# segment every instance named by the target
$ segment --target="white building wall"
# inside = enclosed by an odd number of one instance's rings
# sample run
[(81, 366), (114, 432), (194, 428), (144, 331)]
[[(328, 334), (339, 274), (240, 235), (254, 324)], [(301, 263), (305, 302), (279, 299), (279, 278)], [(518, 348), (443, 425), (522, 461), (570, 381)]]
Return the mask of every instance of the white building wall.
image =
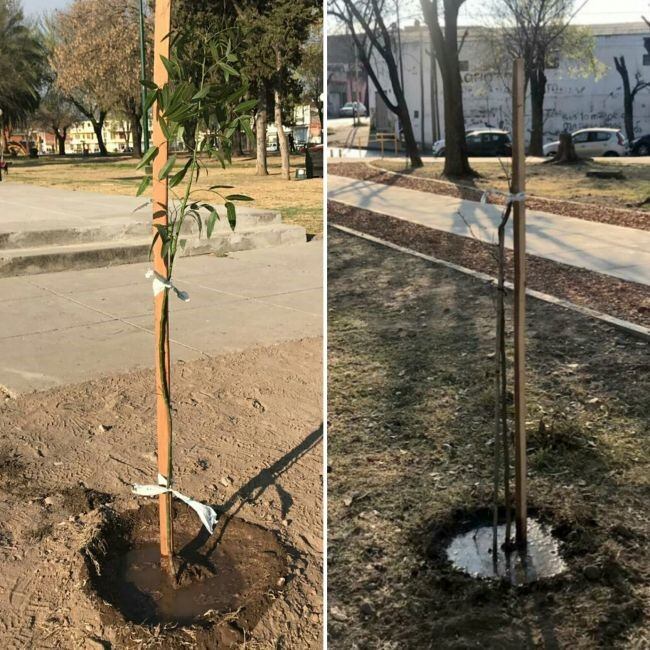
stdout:
[[(595, 38), (595, 56), (604, 66), (604, 74), (598, 79), (581, 76), (572, 71), (562, 61), (559, 68), (546, 71), (548, 81), (545, 102), (545, 140), (555, 139), (559, 132), (592, 126), (606, 126), (624, 129), (624, 118), (622, 81), (614, 65), (614, 56), (624, 56), (632, 80), (638, 71), (646, 81), (650, 81), (650, 54), (644, 46), (644, 39), (650, 36), (642, 27), (633, 24), (627, 27), (619, 25), (613, 26), (609, 35), (606, 26), (599, 26)], [(461, 72), (465, 121), (468, 128), (489, 125), (509, 129), (511, 125), (511, 99), (509, 91), (509, 79), (503, 79), (486, 65), (485, 45), (471, 33), (462, 47), (461, 60), (467, 62), (468, 70)], [(424, 141), (427, 148), (432, 144), (432, 116), (430, 47), (426, 30), (411, 29), (404, 33), (402, 39), (402, 55), (405, 91), (416, 139), (422, 141), (422, 99), (424, 99)], [(635, 135), (650, 133), (650, 88), (637, 93), (634, 108)], [(381, 101), (371, 83), (370, 100), (370, 112), (379, 118), (378, 130), (391, 131), (395, 129), (393, 113), (389, 113), (388, 124), (381, 120), (384, 111), (377, 111), (377, 101)], [(390, 99), (394, 100), (384, 60), (374, 60), (378, 76)], [(439, 124), (444, 138), (442, 82), (437, 70)], [(530, 128), (530, 106), (527, 105), (527, 127)], [(422, 60), (422, 76), (419, 68)]]

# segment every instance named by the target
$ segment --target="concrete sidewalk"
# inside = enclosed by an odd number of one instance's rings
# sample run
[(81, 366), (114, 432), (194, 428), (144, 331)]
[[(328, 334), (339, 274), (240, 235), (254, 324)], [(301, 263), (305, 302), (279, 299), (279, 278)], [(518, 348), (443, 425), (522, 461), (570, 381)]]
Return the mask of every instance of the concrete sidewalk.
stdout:
[[(154, 355), (152, 282), (144, 277), (149, 263), (0, 279), (0, 302), (2, 313), (0, 336), (0, 384), (13, 393), (47, 388), (127, 371), (139, 367), (152, 367)], [(208, 255), (178, 260), (174, 280), (177, 285), (190, 293), (191, 301), (185, 304), (170, 296), (173, 360), (187, 360), (322, 334), (322, 262), (323, 248), (321, 240), (309, 243), (233, 253), (224, 258)]]
[[(650, 286), (650, 232), (529, 210), (527, 214), (527, 252), (532, 255)], [(486, 242), (495, 243), (501, 212), (501, 206), (479, 203), (445, 196), (332, 175), (328, 175), (328, 198), (349, 205), (388, 215), (438, 230), (467, 237), (474, 237)], [(512, 248), (512, 219), (506, 240), (506, 247)]]

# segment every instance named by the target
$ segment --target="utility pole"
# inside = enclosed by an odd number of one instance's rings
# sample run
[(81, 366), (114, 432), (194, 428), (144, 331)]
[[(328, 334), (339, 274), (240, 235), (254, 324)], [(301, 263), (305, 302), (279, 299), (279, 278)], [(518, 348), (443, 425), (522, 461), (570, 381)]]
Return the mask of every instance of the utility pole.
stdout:
[[(145, 35), (144, 20), (144, 8), (143, 6), (144, 0), (139, 0), (140, 51), (141, 79), (146, 79)], [(150, 148), (149, 135), (149, 128), (148, 113), (145, 109), (146, 95), (146, 88), (141, 84), (142, 118), (142, 124), (144, 148), (143, 154)]]
[(424, 49), (424, 42), (422, 36), (422, 26), (419, 27), (420, 33), (419, 32), (420, 40), (420, 54), (419, 58), (420, 70), (420, 88), (421, 102), (420, 113), (421, 147), (423, 154), (425, 150), (425, 138), (424, 115), (424, 111), (425, 107), (424, 102), (424, 71), (423, 67)]

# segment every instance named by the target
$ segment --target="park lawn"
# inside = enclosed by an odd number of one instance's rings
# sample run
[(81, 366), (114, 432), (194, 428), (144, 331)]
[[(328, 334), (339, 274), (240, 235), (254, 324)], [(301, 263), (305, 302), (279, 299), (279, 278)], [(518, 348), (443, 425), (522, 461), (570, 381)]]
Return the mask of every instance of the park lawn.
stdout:
[[(202, 173), (196, 185), (199, 189), (218, 184), (234, 186), (230, 192), (248, 195), (254, 199), (251, 205), (255, 207), (280, 211), (285, 222), (300, 225), (307, 229), (308, 234), (322, 233), (323, 180), (317, 179), (284, 181), (280, 177), (280, 159), (278, 154), (269, 156), (269, 175), (265, 177), (255, 176), (255, 158), (234, 158), (232, 166), (222, 169), (217, 163), (208, 163), (209, 174)], [(110, 194), (135, 195), (142, 173), (135, 169), (137, 161), (130, 157), (112, 155), (106, 158), (71, 156), (62, 157), (50, 156), (33, 160), (22, 158), (12, 160), (8, 180), (64, 189), (89, 191)], [(292, 167), (304, 167), (304, 155), (292, 156)], [(196, 195), (197, 198), (215, 200), (215, 196), (206, 191)], [(175, 167), (179, 169), (186, 159), (180, 155)]]
[[(583, 202), (622, 208), (637, 207), (650, 211), (650, 201), (643, 206), (638, 205), (650, 197), (650, 164), (631, 162), (635, 159), (613, 160), (609, 162), (596, 162), (590, 161), (576, 166), (566, 165), (562, 166), (546, 164), (540, 159), (529, 159), (527, 163), (526, 176), (527, 193), (541, 197)], [(494, 162), (470, 162), (473, 168), (481, 177), (464, 184), (482, 189), (507, 190), (507, 177), (501, 164), (495, 158)], [(422, 168), (414, 169), (408, 167), (404, 159), (383, 159), (369, 163), (374, 167), (396, 172), (407, 173), (413, 177), (431, 178), (439, 179), (442, 171), (443, 160), (425, 164)], [(586, 171), (621, 169), (625, 177), (625, 180), (606, 180), (586, 177)], [(504, 159), (504, 163), (509, 171), (509, 159)]]
[[(328, 409), (328, 536), (329, 631), (331, 648), (434, 648), (441, 650), (551, 648), (647, 648), (648, 530), (648, 498), (650, 451), (648, 439), (648, 343), (617, 331), (605, 324), (533, 299), (528, 300), (527, 373), (528, 403), (529, 504), (532, 513), (547, 524), (560, 540), (568, 573), (521, 589), (474, 579), (453, 569), (443, 556), (453, 525), (491, 504), (495, 311), (491, 286), (457, 272), (331, 229), (328, 241)], [(512, 338), (511, 303), (506, 330)], [(512, 346), (506, 349), (512, 371)]]

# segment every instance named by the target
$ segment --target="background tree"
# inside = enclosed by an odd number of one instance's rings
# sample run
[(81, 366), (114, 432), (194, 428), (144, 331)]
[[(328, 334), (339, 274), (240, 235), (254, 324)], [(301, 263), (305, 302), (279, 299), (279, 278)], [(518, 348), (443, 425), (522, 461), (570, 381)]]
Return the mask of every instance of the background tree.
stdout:
[(292, 85), (296, 83), (295, 72), (300, 65), (303, 52), (313, 26), (320, 16), (321, 0), (271, 0), (268, 4), (269, 9), (264, 22), (265, 42), (275, 66), (272, 81), (274, 97), (274, 115), (280, 151), (282, 176), (285, 180), (290, 180), (290, 154), (288, 142), (284, 129), (283, 115), (285, 100), (291, 91)]
[[(637, 94), (643, 90), (650, 87), (650, 82), (646, 81), (642, 78), (641, 73), (637, 70), (634, 76), (634, 83), (630, 80), (630, 76), (624, 56), (614, 57), (615, 68), (621, 77), (623, 86), (624, 116), (626, 135), (630, 144), (634, 139), (635, 135), (634, 130), (634, 104)], [(650, 21), (643, 17), (644, 22), (650, 27)], [(650, 57), (650, 47), (646, 46), (647, 50)]]
[(141, 118), (142, 114), (140, 84), (139, 36), (138, 16), (135, 5), (129, 0), (117, 0), (107, 3), (102, 0), (74, 0), (68, 9), (57, 14), (56, 27), (56, 42), (52, 58), (52, 66), (56, 75), (57, 86), (64, 96), (91, 122), (102, 155), (107, 155), (102, 133), (103, 125), (110, 110), (123, 112), (130, 120), (134, 143), (134, 155), (140, 155)]
[[(392, 15), (383, 0), (328, 0), (328, 13), (341, 21), (351, 36), (358, 53), (359, 59), (387, 108), (398, 117), (403, 134), (406, 151), (412, 167), (422, 167), (422, 161), (413, 129), (408, 106), (406, 102), (398, 63), (395, 57), (393, 39), (386, 23)], [(378, 79), (375, 67), (378, 58), (386, 65), (395, 102), (390, 99)]]
[(40, 98), (40, 90), (46, 65), (46, 55), (36, 27), (25, 21), (20, 3), (15, 0), (0, 0), (0, 106), (3, 112), (3, 129), (1, 146), (6, 149), (7, 135), (13, 127), (20, 125), (37, 108)]
[(80, 121), (83, 117), (72, 103), (71, 103), (63, 96), (54, 83), (51, 83), (48, 87), (42, 98), (34, 117), (35, 124), (39, 127), (45, 130), (50, 131), (54, 134), (57, 145), (57, 149), (58, 155), (66, 155), (65, 146), (68, 130), (72, 125)]
[(491, 30), (486, 39), (491, 43), (493, 55), (498, 67), (502, 66), (508, 75), (508, 62), (516, 58), (523, 58), (525, 67), (526, 87), (530, 89), (531, 113), (531, 127), (529, 151), (531, 155), (543, 156), (544, 122), (544, 105), (547, 81), (546, 71), (551, 67), (556, 67), (560, 59), (568, 63), (574, 73), (587, 74), (598, 77), (602, 70), (594, 55), (594, 39), (588, 29), (569, 25), (576, 13), (574, 0), (496, 0), (491, 7)]
[(304, 44), (300, 64), (296, 73), (302, 84), (302, 102), (317, 108), (320, 125), (320, 141), (323, 142), (324, 115), (323, 100), (324, 86), (323, 63), (323, 36), (322, 23), (320, 20), (312, 29), (312, 33), (308, 41)]
[(421, 0), (421, 6), (430, 37), (431, 49), (441, 71), (444, 105), (445, 147), (445, 157), (444, 176), (459, 177), (475, 175), (468, 162), (460, 70), (459, 51), (463, 44), (458, 42), (458, 14), (465, 0), (442, 0), (443, 22), (440, 15), (440, 0)]

